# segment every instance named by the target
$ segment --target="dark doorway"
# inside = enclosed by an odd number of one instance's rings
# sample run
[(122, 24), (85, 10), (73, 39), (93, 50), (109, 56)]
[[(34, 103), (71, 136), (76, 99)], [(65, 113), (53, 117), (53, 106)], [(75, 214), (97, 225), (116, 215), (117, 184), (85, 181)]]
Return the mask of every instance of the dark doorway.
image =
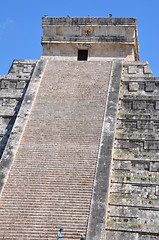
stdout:
[(78, 61), (87, 61), (88, 55), (88, 50), (78, 50)]

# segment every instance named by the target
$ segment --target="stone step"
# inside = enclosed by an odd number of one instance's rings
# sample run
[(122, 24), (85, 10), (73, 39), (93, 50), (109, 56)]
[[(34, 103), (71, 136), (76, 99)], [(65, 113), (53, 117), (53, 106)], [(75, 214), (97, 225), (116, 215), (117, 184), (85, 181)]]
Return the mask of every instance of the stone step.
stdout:
[[(91, 204), (92, 190), (98, 155), (99, 147), (104, 115), (107, 92), (111, 68), (111, 62), (105, 62), (100, 63), (94, 62), (57, 62), (49, 60), (32, 111), (11, 170), (2, 198), (3, 203), (0, 209), (0, 226), (3, 230), (0, 236), (5, 233), (5, 238), (18, 239), (48, 239), (56, 239), (57, 232), (62, 225), (64, 229), (63, 235), (66, 240), (71, 240), (80, 239), (80, 232), (86, 232)], [(103, 78), (103, 70), (108, 78)]]

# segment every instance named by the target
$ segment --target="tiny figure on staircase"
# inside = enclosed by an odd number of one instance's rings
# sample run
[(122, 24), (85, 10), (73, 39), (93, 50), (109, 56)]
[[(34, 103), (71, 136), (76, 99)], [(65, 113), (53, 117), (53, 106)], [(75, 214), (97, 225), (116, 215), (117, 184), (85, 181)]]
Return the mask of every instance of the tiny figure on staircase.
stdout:
[(80, 239), (81, 240), (85, 240), (83, 233), (82, 232)]
[(63, 228), (59, 228), (61, 229), (57, 232), (57, 240), (61, 240), (62, 236), (62, 234)]

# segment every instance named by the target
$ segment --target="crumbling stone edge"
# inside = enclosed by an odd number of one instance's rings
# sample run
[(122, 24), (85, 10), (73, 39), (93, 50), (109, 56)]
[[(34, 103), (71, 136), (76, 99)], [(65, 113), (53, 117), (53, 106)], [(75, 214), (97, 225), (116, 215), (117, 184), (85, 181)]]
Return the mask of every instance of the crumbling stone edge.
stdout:
[(115, 127), (118, 108), (118, 103), (120, 87), (121, 76), (122, 68), (122, 60), (114, 60), (112, 63), (112, 67), (109, 85), (108, 93), (106, 101), (105, 113), (101, 138), (99, 153), (97, 162), (96, 169), (91, 205), (86, 238), (88, 240), (105, 240), (105, 228), (107, 205), (109, 191), (110, 177), (111, 165), (113, 153), (113, 146), (115, 134)]
[(20, 144), (25, 128), (26, 125), (32, 110), (33, 105), (37, 95), (41, 80), (42, 80), (45, 69), (47, 64), (47, 60), (38, 60), (37, 63), (31, 79), (26, 93), (19, 112), (12, 130), (9, 139), (2, 156), (0, 163), (0, 197), (1, 197), (11, 169), (14, 160)]

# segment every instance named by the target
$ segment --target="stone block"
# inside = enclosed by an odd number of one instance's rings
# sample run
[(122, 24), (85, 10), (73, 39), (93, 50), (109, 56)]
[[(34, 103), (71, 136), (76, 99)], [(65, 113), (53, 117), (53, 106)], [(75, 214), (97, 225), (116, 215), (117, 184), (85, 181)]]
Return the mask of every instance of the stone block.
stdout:
[(139, 171), (148, 171), (149, 169), (149, 162), (143, 162), (145, 163), (141, 162), (143, 163), (136, 163), (135, 166), (136, 170)]
[(159, 239), (158, 236), (152, 235), (153, 234), (147, 235), (143, 234), (139, 234), (139, 236), (138, 240), (158, 240)]
[(29, 65), (24, 65), (23, 72), (24, 73), (31, 73), (33, 68), (33, 66)]
[(141, 150), (143, 147), (143, 143), (142, 141), (132, 140), (120, 140), (122, 139), (119, 140), (115, 143), (117, 148), (120, 149), (127, 149), (135, 151), (133, 152), (138, 152), (140, 148)]
[[(3, 139), (3, 135), (6, 133), (7, 130), (6, 129), (7, 125), (1, 125), (0, 128), (0, 137), (1, 135)], [(2, 139), (0, 140), (1, 142), (2, 140)]]
[(135, 110), (145, 110), (147, 107), (146, 101), (133, 101), (132, 108)]
[(11, 89), (15, 89), (16, 87), (16, 82), (14, 82), (10, 81), (9, 89), (10, 88)]
[(136, 74), (137, 70), (136, 66), (128, 66), (128, 74)]
[(150, 162), (150, 171), (155, 172), (159, 172), (159, 162)]
[(137, 79), (141, 81), (139, 84), (139, 90), (141, 91), (145, 91), (145, 82), (143, 82), (143, 79), (139, 79), (139, 78)]
[(144, 141), (144, 149), (149, 150), (158, 150), (159, 148), (159, 141), (155, 141), (151, 140), (153, 141)]
[[(111, 186), (110, 194), (112, 195), (112, 194), (116, 196), (117, 196), (121, 194), (123, 195), (124, 194), (130, 194), (131, 189), (131, 185), (129, 184), (125, 184), (117, 183)], [(113, 176), (114, 178), (120, 176), (119, 173), (120, 172), (121, 174), (121, 175), (123, 178), (126, 173), (126, 171), (122, 170), (124, 171), (121, 171), (115, 170), (117, 171), (113, 171)]]
[(115, 240), (138, 240), (138, 233), (127, 232), (113, 231), (107, 231), (106, 236), (107, 236), (106, 239)]
[(2, 106), (6, 106), (7, 108), (7, 106), (11, 106), (15, 107), (17, 104), (17, 100), (15, 99), (3, 99), (3, 101)]
[(132, 129), (137, 128), (137, 121), (125, 121), (124, 123), (124, 127), (127, 129), (131, 129), (134, 128)]
[(153, 123), (155, 122), (151, 121), (142, 120), (144, 121), (142, 121), (138, 120), (137, 123), (137, 128), (140, 129), (153, 130), (154, 124)]
[(158, 215), (159, 217), (158, 213), (159, 215), (158, 211), (144, 210), (140, 210), (140, 223), (143, 224), (148, 224), (147, 228), (150, 229), (150, 226), (154, 224), (157, 225), (159, 225), (159, 219)]
[(152, 74), (152, 72), (149, 65), (145, 65), (147, 66), (144, 66), (144, 74)]
[(131, 162), (129, 161), (114, 161), (114, 167), (112, 168), (117, 169), (119, 169), (130, 170), (131, 166)]
[(13, 116), (15, 112), (14, 111), (13, 107), (9, 107), (3, 106), (0, 108), (0, 116), (6, 117), (7, 116)]
[(138, 66), (137, 69), (137, 74), (139, 75), (143, 75), (143, 66)]
[(8, 80), (2, 80), (1, 83), (1, 89), (4, 89), (9, 88), (10, 84), (10, 81)]
[(112, 205), (109, 210), (110, 217), (111, 216), (121, 216), (125, 217), (123, 216), (128, 217), (138, 217), (139, 209), (136, 207), (130, 208), (132, 207), (124, 206), (114, 206)]
[(130, 82), (128, 88), (129, 92), (134, 92), (138, 91), (139, 87), (139, 84), (136, 82)]
[(132, 106), (132, 101), (128, 101), (124, 100), (125, 101), (122, 101), (121, 107), (123, 107), (127, 109), (127, 110), (131, 110)]
[(20, 89), (14, 90), (9, 88), (8, 87), (6, 92), (6, 89), (1, 89), (0, 94), (1, 99), (4, 98), (8, 98), (17, 99), (22, 97), (22, 90)]
[(155, 108), (157, 110), (159, 110), (159, 101), (156, 101)]
[(4, 117), (0, 117), (0, 125), (7, 126), (11, 120), (10, 118)]
[[(136, 186), (132, 186), (132, 193), (133, 193), (131, 197), (129, 198), (132, 198), (131, 203), (132, 203), (134, 207), (139, 205), (143, 207), (144, 208), (150, 206), (154, 206), (158, 204), (157, 197), (155, 193), (155, 187), (149, 187), (151, 184), (152, 183), (148, 180), (147, 179), (152, 176), (143, 176), (143, 178), (139, 179), (136, 178), (136, 175), (134, 175), (133, 184), (136, 183)], [(141, 213), (140, 216), (143, 222), (144, 217), (141, 216)], [(143, 186), (143, 182), (145, 186), (144, 188)]]
[(153, 82), (146, 82), (145, 89), (146, 92), (153, 92), (155, 89), (155, 83)]
[(155, 193), (158, 197), (159, 195), (159, 186), (156, 186), (156, 191)]
[(19, 89), (23, 89), (25, 87), (26, 83), (25, 81), (17, 81), (17, 83), (16, 88)]

